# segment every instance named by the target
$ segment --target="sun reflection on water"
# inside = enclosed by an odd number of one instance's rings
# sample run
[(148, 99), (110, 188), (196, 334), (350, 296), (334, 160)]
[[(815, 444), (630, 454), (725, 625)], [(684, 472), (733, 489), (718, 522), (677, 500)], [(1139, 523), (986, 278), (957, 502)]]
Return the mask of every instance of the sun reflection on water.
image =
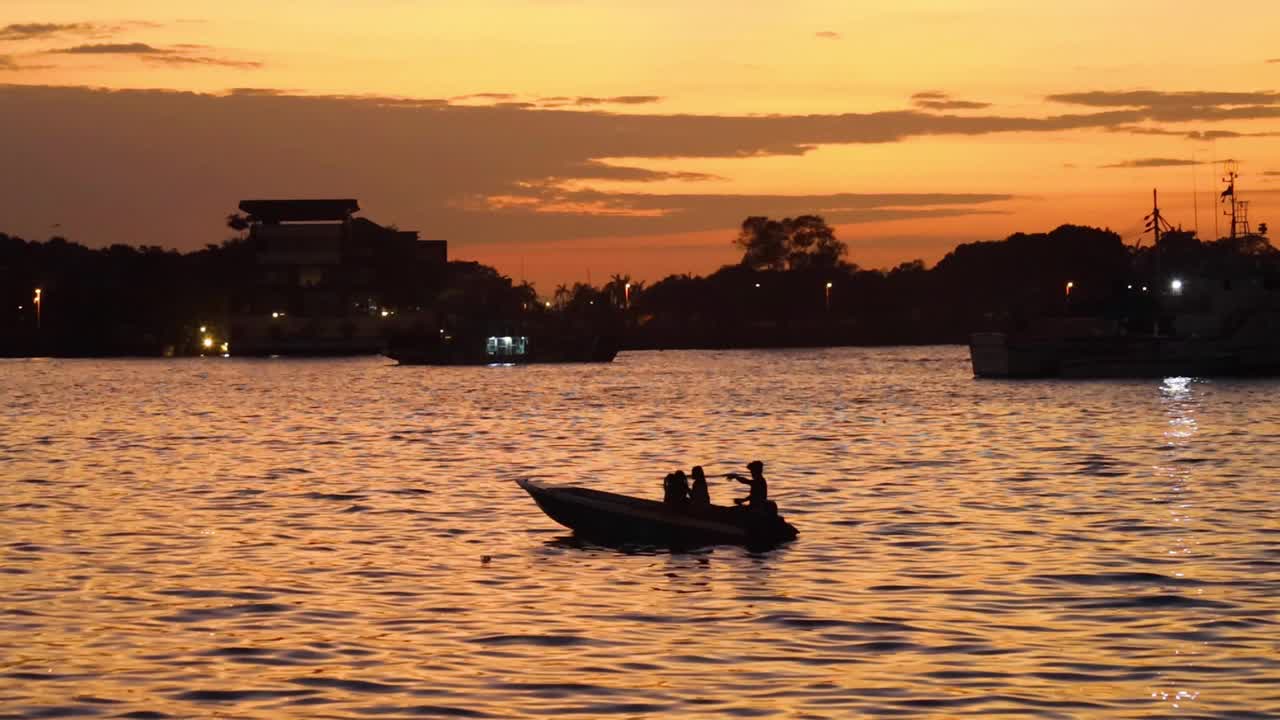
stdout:
[[(1279, 473), (1280, 384), (1171, 378), (1153, 382), (975, 382), (960, 348), (738, 353), (624, 353), (610, 366), (398, 369), (378, 360), (5, 363), (0, 436), (0, 695), (5, 712), (21, 716), (601, 718), (656, 716), (1133, 718), (1192, 713), (1203, 718), (1280, 716), (1280, 662), (1273, 653), (1280, 522), (1272, 486)], [(713, 499), (726, 503), (739, 489), (719, 477), (756, 457), (765, 461), (772, 496), (802, 536), (779, 550), (610, 548), (575, 539), (540, 513), (510, 479), (531, 475), (657, 498), (664, 473), (697, 463), (707, 467)]]

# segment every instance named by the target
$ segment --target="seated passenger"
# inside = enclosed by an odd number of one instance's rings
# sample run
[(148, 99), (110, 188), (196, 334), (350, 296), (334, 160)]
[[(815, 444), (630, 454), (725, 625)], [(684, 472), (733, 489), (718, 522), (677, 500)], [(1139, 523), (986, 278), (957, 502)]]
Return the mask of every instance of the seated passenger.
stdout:
[(705, 475), (702, 466), (694, 466), (691, 471), (693, 482), (689, 492), (689, 498), (692, 505), (710, 505), (709, 492)]
[(686, 477), (682, 471), (677, 471), (666, 476), (664, 483), (664, 503), (675, 505), (683, 505), (688, 503), (688, 497), (689, 489)]

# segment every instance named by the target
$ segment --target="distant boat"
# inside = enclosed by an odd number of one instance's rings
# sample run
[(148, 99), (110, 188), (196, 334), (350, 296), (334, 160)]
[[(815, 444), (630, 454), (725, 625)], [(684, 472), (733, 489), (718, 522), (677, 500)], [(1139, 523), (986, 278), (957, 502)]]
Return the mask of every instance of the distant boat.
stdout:
[[(1155, 238), (1146, 282), (1135, 280), (1122, 291), (1117, 287), (1110, 298), (1108, 312), (1085, 316), (1034, 319), (1015, 332), (980, 332), (970, 335), (970, 353), (974, 376), (985, 378), (1098, 378), (1280, 376), (1280, 278), (1278, 256), (1263, 234), (1254, 234), (1247, 220), (1247, 203), (1236, 198), (1234, 168), (1228, 177), (1232, 220), (1231, 235), (1207, 246), (1191, 234), (1175, 229), (1163, 219), (1153, 191), (1153, 211), (1145, 219)], [(1183, 256), (1181, 271), (1172, 271), (1166, 263)], [(1075, 282), (1066, 282), (1064, 304), (1069, 304)], [(1216, 247), (1216, 254), (1205, 254), (1204, 247)], [(1142, 277), (1136, 265), (1130, 271)], [(1229, 252), (1220, 249), (1225, 241)]]
[(769, 547), (795, 539), (799, 532), (781, 516), (762, 513), (742, 507), (671, 505), (661, 502), (580, 487), (547, 485), (530, 480), (518, 480), (517, 484), (526, 491), (551, 519), (585, 537), (607, 541), (648, 543), (680, 547), (688, 547), (715, 544), (735, 544), (753, 547)]
[(394, 338), (383, 354), (398, 361), (402, 365), (471, 365), (590, 362), (603, 363), (612, 362), (619, 351), (619, 341), (614, 337), (603, 335), (582, 335), (546, 334), (535, 336), (507, 336), (457, 335), (441, 333), (439, 337), (415, 338)]

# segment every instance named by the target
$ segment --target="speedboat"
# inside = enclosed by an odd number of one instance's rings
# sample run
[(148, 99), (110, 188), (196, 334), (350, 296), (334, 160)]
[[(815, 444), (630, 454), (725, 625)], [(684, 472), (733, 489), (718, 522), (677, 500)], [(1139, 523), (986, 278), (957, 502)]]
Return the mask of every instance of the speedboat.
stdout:
[(799, 532), (781, 516), (744, 507), (676, 505), (576, 486), (550, 485), (526, 479), (516, 481), (551, 519), (584, 537), (608, 541), (649, 543), (681, 547), (715, 544), (735, 544), (753, 547), (769, 547), (795, 539)]

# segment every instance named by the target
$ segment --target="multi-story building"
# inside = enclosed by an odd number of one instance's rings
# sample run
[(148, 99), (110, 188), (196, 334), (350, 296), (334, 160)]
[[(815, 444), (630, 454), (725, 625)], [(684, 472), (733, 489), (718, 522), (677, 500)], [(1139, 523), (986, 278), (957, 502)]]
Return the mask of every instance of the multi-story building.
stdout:
[(447, 261), (447, 242), (440, 240), (421, 240), (416, 231), (403, 231), (354, 216), (360, 209), (355, 199), (245, 200), (238, 205), (250, 220), (249, 237), (255, 262), (241, 282), (241, 292), (232, 302), (229, 333), (231, 352), (238, 355), (289, 354), (356, 354), (381, 352), (390, 334), (426, 332), (436, 326), (430, 302), (442, 278)]

